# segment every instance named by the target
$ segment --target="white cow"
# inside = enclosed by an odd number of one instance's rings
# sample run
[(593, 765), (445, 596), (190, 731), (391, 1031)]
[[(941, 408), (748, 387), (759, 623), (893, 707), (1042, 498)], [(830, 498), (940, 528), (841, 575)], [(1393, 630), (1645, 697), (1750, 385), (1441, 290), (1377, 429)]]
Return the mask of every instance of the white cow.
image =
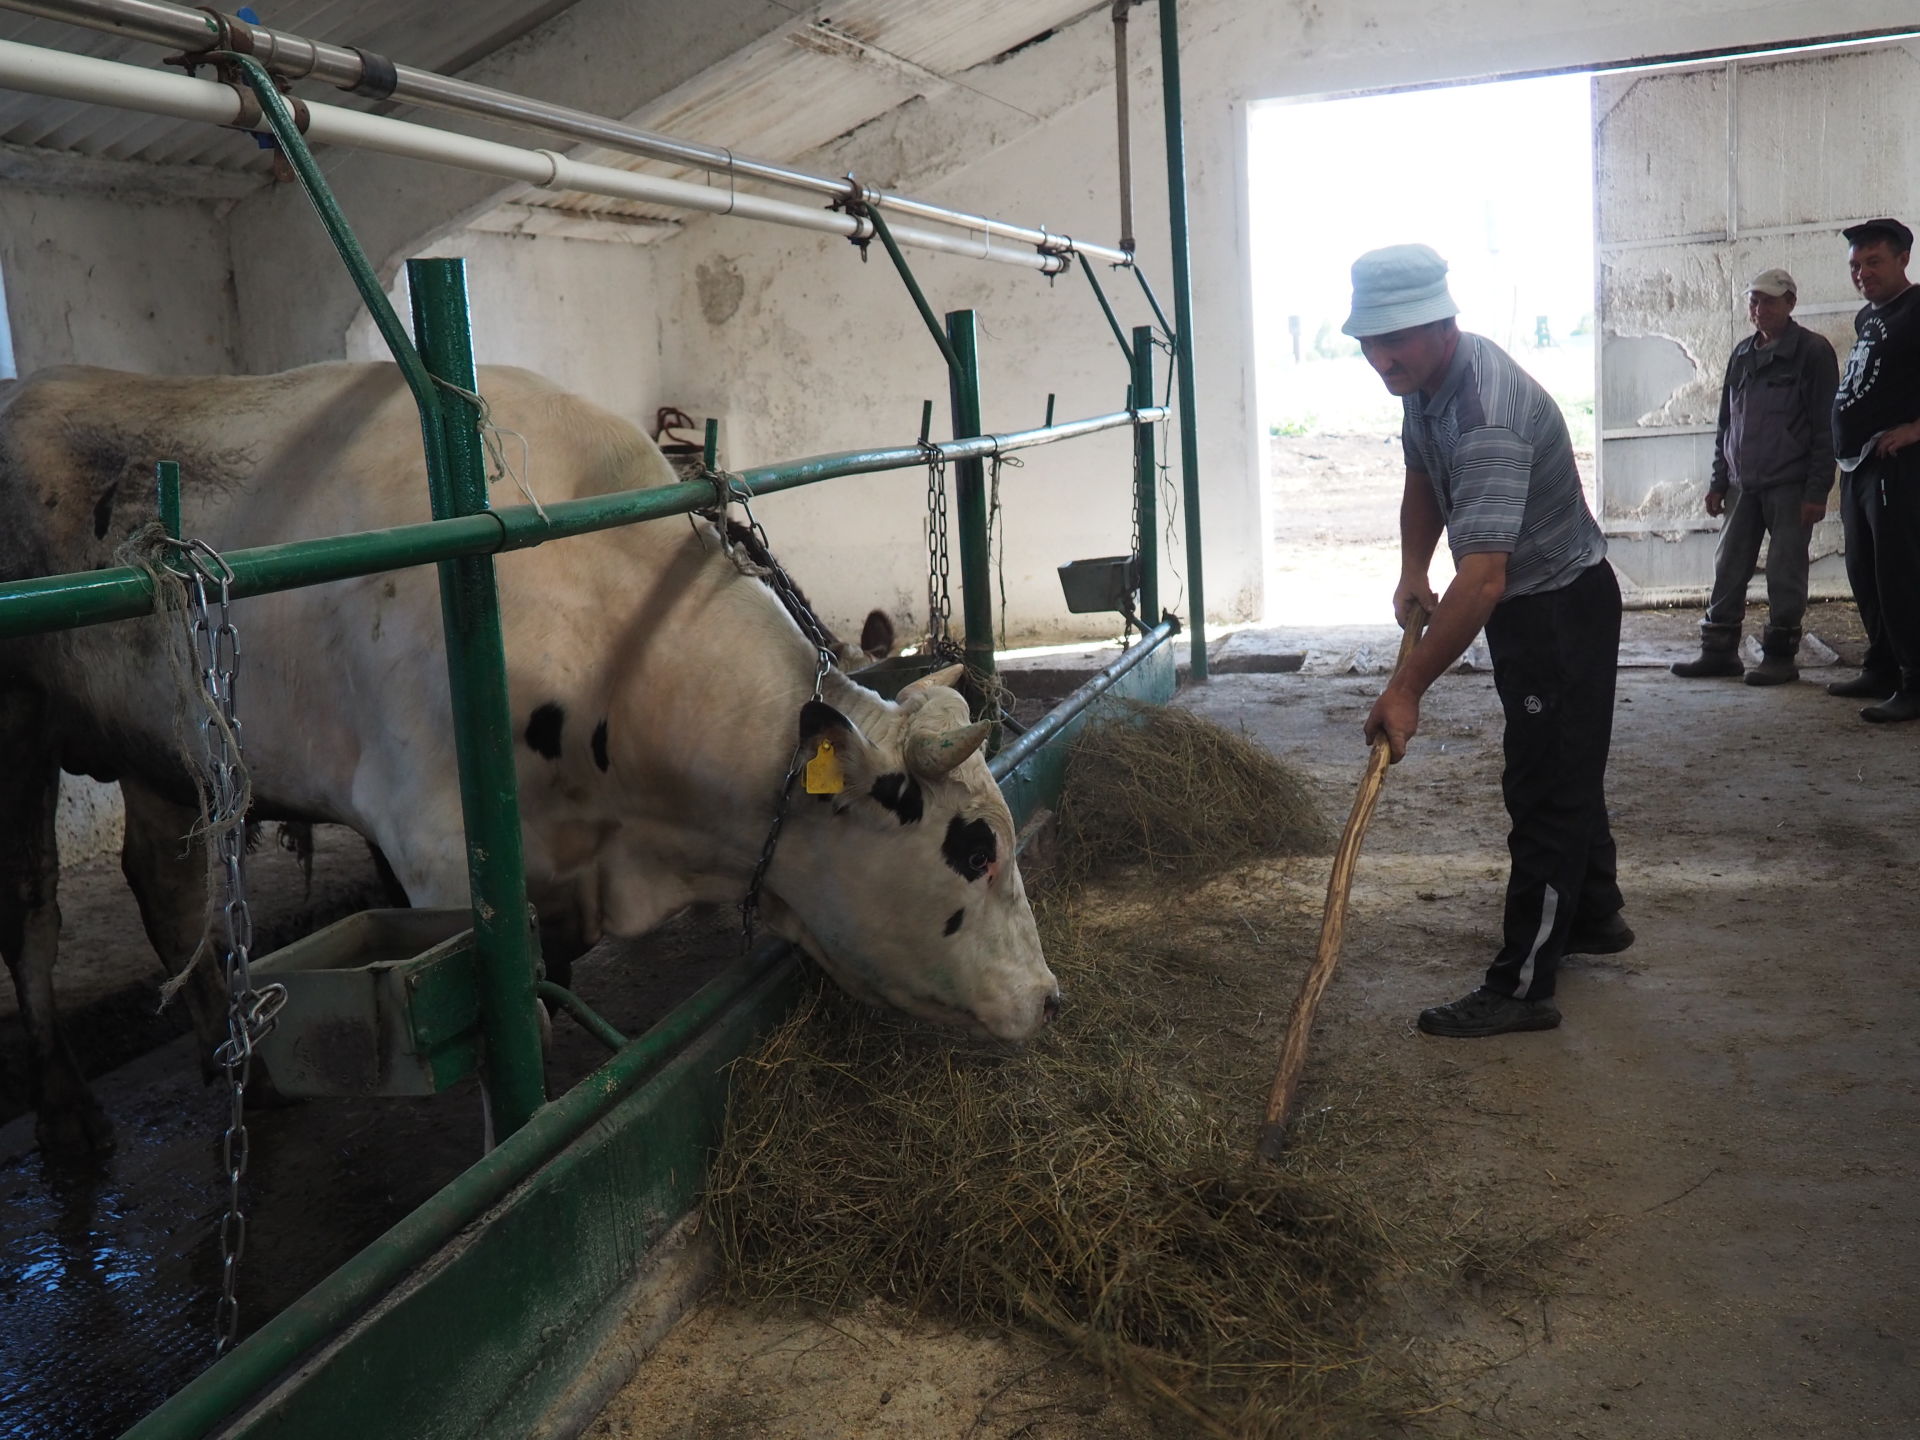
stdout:
[[(812, 703), (815, 653), (765, 585), (741, 572), (708, 522), (676, 518), (554, 542), (497, 558), (530, 899), (546, 914), (571, 913), (581, 940), (641, 934), (691, 903), (738, 901), (763, 845), (795, 746), (830, 739), (845, 766), (844, 791), (794, 797), (761, 904), (768, 927), (800, 944), (854, 996), (1007, 1041), (1030, 1037), (1059, 1007), (1014, 859), (1012, 823), (950, 674), (918, 683), (891, 704), (834, 671), (823, 704)], [(327, 364), (263, 378), (155, 378), (81, 367), (45, 371), (0, 396), (0, 580), (100, 569), (151, 515), (155, 461), (182, 463), (184, 532), (226, 549), (394, 526), (430, 518), (417, 412), (394, 366)], [(234, 603), (243, 645), (238, 692), (257, 818), (342, 822), (379, 847), (415, 906), (465, 906), (468, 882), (434, 569), (422, 567)], [(123, 865), (162, 963), (177, 970), (200, 935), (204, 861), (181, 846), (194, 812), (173, 739), (173, 679), (155, 617), (0, 644), (0, 948), (12, 970), (31, 1047), (30, 1081), (43, 1147), (70, 1151), (109, 1144), (109, 1132), (60, 1036), (50, 986), (59, 928), (53, 824), (58, 768), (122, 782), (129, 820)], [(479, 380), (497, 424), (525, 435), (543, 503), (672, 481), (658, 449), (634, 427), (522, 370), (486, 367)], [(201, 1001), (203, 1034), (218, 1034), (214, 1005)]]

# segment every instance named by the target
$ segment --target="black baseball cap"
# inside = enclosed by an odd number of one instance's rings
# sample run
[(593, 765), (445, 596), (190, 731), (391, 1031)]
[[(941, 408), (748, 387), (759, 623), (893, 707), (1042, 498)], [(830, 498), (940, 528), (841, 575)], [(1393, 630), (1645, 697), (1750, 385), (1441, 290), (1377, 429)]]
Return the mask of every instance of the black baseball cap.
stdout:
[(1883, 240), (1889, 242), (1896, 251), (1911, 252), (1914, 233), (1902, 222), (1889, 218), (1878, 218), (1856, 224), (1843, 230), (1842, 235), (1851, 245)]

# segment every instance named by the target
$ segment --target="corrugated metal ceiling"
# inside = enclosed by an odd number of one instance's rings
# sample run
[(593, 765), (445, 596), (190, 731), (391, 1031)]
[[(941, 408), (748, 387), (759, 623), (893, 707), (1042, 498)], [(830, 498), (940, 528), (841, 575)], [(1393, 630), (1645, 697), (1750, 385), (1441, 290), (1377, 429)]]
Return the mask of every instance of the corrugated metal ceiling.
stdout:
[[(625, 118), (653, 130), (788, 164), (916, 96), (959, 85), (994, 105), (992, 68), (975, 68), (1094, 7), (1084, 0), (854, 0), (800, 12), (785, 26)], [(453, 10), (431, 0), (274, 0), (261, 22), (305, 37), (371, 49), (416, 67), (455, 74), (565, 8), (573, 0), (470, 0)], [(0, 143), (111, 159), (267, 174), (271, 162), (249, 137), (214, 127), (0, 91)], [(553, 231), (578, 222), (574, 233), (647, 239), (671, 228), (671, 211), (593, 196), (527, 192), (486, 222), (490, 228)], [(158, 64), (164, 53), (159, 47), (1, 10), (0, 38), (144, 65)], [(699, 179), (676, 167), (615, 152), (592, 151), (581, 158), (632, 169)], [(368, 104), (329, 87), (306, 85), (301, 93), (336, 104)], [(432, 111), (403, 112), (430, 124)]]

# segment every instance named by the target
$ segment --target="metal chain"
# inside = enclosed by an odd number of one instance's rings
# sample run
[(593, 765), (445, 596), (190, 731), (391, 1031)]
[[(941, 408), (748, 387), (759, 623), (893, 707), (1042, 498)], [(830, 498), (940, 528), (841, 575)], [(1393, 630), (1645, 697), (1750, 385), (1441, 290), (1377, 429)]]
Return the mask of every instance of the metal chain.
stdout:
[[(712, 470), (704, 477), (716, 487), (716, 505), (710, 510), (701, 512), (715, 524), (723, 544), (730, 544), (725, 513), (729, 503), (738, 503), (746, 517), (747, 528), (760, 547), (762, 577), (815, 650), (817, 663), (811, 699), (823, 702), (825, 679), (835, 665), (835, 657), (824, 629), (783, 568), (773, 557), (767, 535), (751, 511), (752, 490), (736, 475)], [(743, 950), (750, 949), (755, 935), (760, 896), (788, 811), (794, 782), (805, 763), (802, 745), (796, 744), (775, 805), (774, 817), (739, 907)]]
[(227, 1039), (214, 1053), (229, 1082), (229, 1117), (221, 1148), (228, 1182), (227, 1206), (219, 1228), (222, 1263), (221, 1293), (216, 1310), (216, 1354), (223, 1354), (236, 1341), (239, 1327), (238, 1270), (245, 1248), (248, 1221), (241, 1195), (250, 1152), (243, 1107), (254, 1047), (270, 1031), (286, 999), (285, 987), (274, 983), (256, 991), (249, 977), (253, 929), (244, 871), (247, 785), (236, 704), (236, 676), (240, 637), (230, 617), (232, 568), (210, 545), (196, 540), (173, 543), (180, 553), (188, 589), (187, 624), (200, 683), (209, 706), (199, 724), (208, 791), (205, 824), (214, 853), (223, 898), (217, 910), (227, 1005)]
[(946, 460), (929, 445), (932, 456), (928, 466), (926, 540), (928, 559), (928, 603), (927, 654), (943, 664), (962, 658), (965, 651), (952, 639), (946, 471)]

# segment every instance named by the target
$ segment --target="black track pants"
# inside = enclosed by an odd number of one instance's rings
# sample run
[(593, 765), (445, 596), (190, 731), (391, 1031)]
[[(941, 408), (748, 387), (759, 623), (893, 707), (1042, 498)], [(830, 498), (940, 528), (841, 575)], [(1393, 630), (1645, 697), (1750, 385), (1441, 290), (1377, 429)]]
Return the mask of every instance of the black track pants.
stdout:
[(1899, 457), (1870, 459), (1842, 478), (1842, 512), (1848, 577), (1869, 642), (1863, 670), (1898, 682), (1901, 689), (1920, 687), (1920, 469), (1904, 451)]
[(1503, 943), (1484, 983), (1500, 992), (1538, 1001), (1553, 995), (1557, 969), (1569, 931), (1605, 920), (1624, 904), (1616, 880), (1616, 853), (1605, 810), (1604, 779), (1610, 743), (1621, 616), (1620, 594), (1612, 568), (1603, 559), (1562, 589), (1505, 600), (1496, 606), (1485, 628), (1497, 687), (1505, 715), (1503, 794), (1512, 825), (1509, 842), (1512, 865), (1505, 905)]

